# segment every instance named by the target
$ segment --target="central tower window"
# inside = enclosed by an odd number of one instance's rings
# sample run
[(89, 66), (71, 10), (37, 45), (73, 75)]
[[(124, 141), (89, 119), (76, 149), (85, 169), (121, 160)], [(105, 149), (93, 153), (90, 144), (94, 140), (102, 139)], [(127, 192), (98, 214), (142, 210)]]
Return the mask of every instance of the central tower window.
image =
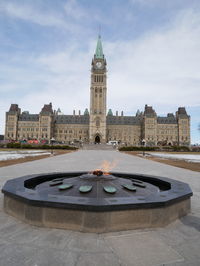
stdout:
[(98, 83), (103, 82), (104, 78), (103, 75), (95, 75), (94, 78), (94, 82)]

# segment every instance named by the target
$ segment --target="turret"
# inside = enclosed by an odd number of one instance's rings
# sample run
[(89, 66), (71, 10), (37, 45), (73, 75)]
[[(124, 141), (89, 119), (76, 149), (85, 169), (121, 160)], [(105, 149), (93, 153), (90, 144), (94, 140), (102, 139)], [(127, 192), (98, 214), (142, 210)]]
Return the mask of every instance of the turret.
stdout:
[(53, 125), (54, 127), (54, 114), (52, 106), (52, 103), (48, 103), (50, 104), (45, 104), (41, 110), (40, 114), (39, 115), (39, 139), (42, 140), (46, 140), (50, 142), (50, 140), (53, 136), (54, 134), (53, 129), (54, 131)]
[(187, 113), (185, 107), (179, 107), (177, 113), (176, 111), (176, 116), (178, 124), (178, 144), (181, 146), (189, 146), (190, 144), (190, 117)]
[(7, 140), (17, 140), (18, 138), (17, 132), (18, 130), (18, 119), (21, 112), (21, 110), (18, 106), (18, 104), (11, 104), (10, 108), (8, 112), (6, 112), (6, 119), (5, 134), (4, 139)]
[(155, 110), (151, 107), (153, 106), (148, 106), (146, 103), (144, 111), (143, 126), (142, 132), (143, 132), (141, 141), (143, 140), (144, 142), (144, 139), (147, 146), (152, 146), (157, 145), (157, 140), (156, 136), (157, 132), (157, 116)]

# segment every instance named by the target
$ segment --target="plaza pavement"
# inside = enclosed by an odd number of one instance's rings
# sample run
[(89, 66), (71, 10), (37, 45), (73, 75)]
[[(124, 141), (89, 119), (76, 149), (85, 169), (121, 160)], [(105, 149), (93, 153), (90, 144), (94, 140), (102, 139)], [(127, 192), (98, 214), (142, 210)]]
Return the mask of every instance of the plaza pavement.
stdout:
[(194, 194), (192, 198), (192, 209), (189, 215), (181, 219), (176, 221), (164, 228), (137, 230), (99, 234), (83, 233), (57, 229), (40, 228), (26, 224), (4, 213), (3, 208), (3, 194), (0, 195), (0, 266), (99, 266), (159, 266), (163, 265), (174, 266), (200, 266), (200, 173), (171, 166), (114, 151), (83, 150), (76, 152), (25, 163), (0, 168), (0, 186), (2, 187), (6, 181), (12, 178), (28, 174), (53, 172), (89, 170), (99, 167), (103, 160), (115, 161), (117, 164), (113, 171), (138, 173), (143, 173), (173, 178), (190, 184)]

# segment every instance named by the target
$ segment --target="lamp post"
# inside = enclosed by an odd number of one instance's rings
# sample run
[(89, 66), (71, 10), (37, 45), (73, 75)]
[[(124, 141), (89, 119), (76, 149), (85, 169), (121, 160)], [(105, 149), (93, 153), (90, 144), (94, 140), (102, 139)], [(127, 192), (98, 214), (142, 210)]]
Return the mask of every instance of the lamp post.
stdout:
[(53, 137), (50, 139), (51, 143), (51, 153), (53, 156), (53, 144), (55, 141), (54, 137)]
[[(144, 149), (146, 142), (144, 138), (142, 141), (142, 145)], [(145, 156), (145, 150), (143, 149), (143, 156)]]

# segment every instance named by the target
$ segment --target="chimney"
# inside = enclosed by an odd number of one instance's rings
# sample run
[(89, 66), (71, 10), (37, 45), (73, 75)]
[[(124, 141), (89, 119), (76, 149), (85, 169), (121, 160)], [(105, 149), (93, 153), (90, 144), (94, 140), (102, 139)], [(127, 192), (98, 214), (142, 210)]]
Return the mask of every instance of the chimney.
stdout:
[(123, 116), (123, 111), (121, 111), (121, 116)]
[(79, 109), (79, 117), (81, 115), (81, 111)]
[(73, 116), (75, 116), (75, 110), (73, 110)]
[(118, 111), (116, 111), (116, 116), (118, 116)]

